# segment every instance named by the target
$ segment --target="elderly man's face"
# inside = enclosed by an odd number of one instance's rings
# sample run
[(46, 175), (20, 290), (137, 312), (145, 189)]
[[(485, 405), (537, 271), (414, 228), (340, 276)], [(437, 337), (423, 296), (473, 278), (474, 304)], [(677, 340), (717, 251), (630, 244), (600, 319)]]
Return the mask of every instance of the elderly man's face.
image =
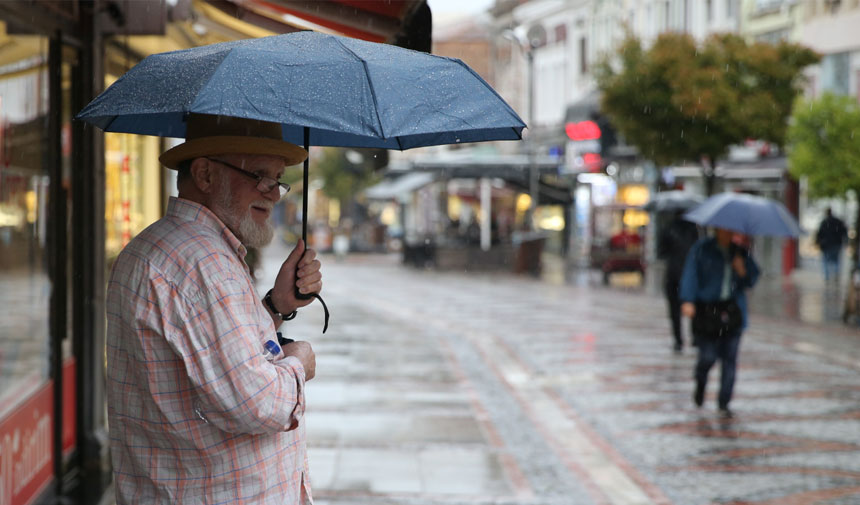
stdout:
[[(257, 190), (257, 182), (252, 178), (216, 161), (209, 161), (219, 167), (221, 175), (214, 190), (212, 201), (212, 210), (228, 227), (246, 247), (263, 247), (272, 240), (274, 230), (269, 221), (273, 206), (281, 198), (277, 187), (265, 194)], [(212, 160), (221, 160), (258, 175), (279, 179), (284, 174), (284, 160), (278, 157), (262, 155), (220, 155), (211, 157)]]

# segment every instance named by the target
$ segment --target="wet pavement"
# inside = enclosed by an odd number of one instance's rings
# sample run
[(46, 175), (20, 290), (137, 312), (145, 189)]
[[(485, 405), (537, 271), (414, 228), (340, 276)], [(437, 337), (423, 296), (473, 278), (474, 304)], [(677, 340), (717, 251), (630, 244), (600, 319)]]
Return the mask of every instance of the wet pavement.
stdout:
[[(312, 304), (284, 326), (290, 337), (311, 340), (317, 355), (317, 376), (307, 387), (307, 419), (311, 475), (317, 504), (624, 504), (841, 505), (860, 502), (860, 332), (825, 319), (816, 323), (778, 313), (785, 307), (777, 298), (790, 290), (772, 279), (763, 283), (741, 349), (732, 420), (716, 415), (717, 370), (712, 371), (705, 407), (696, 410), (691, 400), (694, 353), (672, 354), (663, 298), (646, 287), (602, 286), (598, 283), (558, 283), (507, 274), (440, 273), (402, 267), (395, 256), (324, 256), (324, 295), (332, 313), (330, 330), (322, 336), (322, 308)], [(273, 245), (267, 252), (259, 286), (268, 288), (284, 251)]]

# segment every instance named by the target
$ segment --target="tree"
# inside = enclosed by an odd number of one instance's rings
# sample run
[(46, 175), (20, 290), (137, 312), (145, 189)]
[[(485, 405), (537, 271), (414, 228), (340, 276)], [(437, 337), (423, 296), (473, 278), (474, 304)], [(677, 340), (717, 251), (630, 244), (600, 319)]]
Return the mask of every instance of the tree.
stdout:
[(347, 150), (339, 148), (326, 148), (316, 167), (317, 172), (322, 179), (323, 183), (322, 191), (329, 197), (339, 201), (344, 217), (353, 217), (350, 211), (357, 193), (362, 190), (377, 182), (379, 178), (375, 173), (376, 167), (374, 160), (365, 154), (374, 152), (370, 150), (365, 150), (361, 153), (353, 151), (356, 155), (351, 162), (347, 154)]
[(783, 146), (787, 121), (793, 101), (802, 89), (802, 68), (819, 60), (817, 53), (801, 46), (783, 42), (779, 44), (748, 43), (739, 36), (728, 34), (713, 35), (700, 44), (687, 34), (669, 32), (660, 35), (649, 49), (644, 49), (638, 39), (629, 35), (619, 48), (615, 59), (605, 59), (596, 67), (596, 78), (602, 94), (602, 109), (619, 132), (646, 157), (661, 165), (690, 161), (701, 163), (709, 195), (714, 189), (713, 168), (715, 161), (726, 154), (729, 147), (752, 137)]
[[(792, 121), (787, 134), (789, 151), (789, 171), (796, 178), (807, 177), (810, 197), (844, 197), (849, 190), (860, 198), (860, 106), (854, 98), (826, 93), (816, 100), (807, 100), (800, 98), (795, 102)], [(855, 259), (859, 237), (855, 235)], [(860, 223), (860, 209), (858, 209), (858, 223)]]

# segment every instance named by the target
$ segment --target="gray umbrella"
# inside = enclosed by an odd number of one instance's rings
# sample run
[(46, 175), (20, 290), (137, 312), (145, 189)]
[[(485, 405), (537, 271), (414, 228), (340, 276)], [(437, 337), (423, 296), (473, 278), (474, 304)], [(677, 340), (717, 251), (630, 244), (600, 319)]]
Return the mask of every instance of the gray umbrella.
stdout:
[(730, 230), (750, 235), (797, 237), (803, 233), (799, 227), (797, 221), (781, 203), (767, 198), (748, 194), (726, 192), (712, 196), (702, 204), (686, 213), (683, 218), (704, 226), (711, 226)]
[(676, 190), (655, 193), (650, 201), (644, 205), (643, 209), (650, 212), (668, 212), (682, 210), (687, 210), (695, 207), (705, 201), (704, 197), (689, 192)]

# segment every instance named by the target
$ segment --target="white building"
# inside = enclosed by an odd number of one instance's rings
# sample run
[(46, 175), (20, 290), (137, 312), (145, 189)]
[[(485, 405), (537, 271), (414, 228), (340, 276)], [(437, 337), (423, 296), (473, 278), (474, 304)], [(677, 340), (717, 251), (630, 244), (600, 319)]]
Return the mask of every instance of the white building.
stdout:
[[(521, 114), (529, 125), (529, 134), (535, 137), (546, 155), (564, 141), (564, 122), (566, 108), (588, 97), (596, 89), (591, 70), (594, 63), (617, 48), (627, 30), (647, 43), (664, 31), (684, 31), (699, 39), (716, 32), (737, 31), (739, 26), (739, 0), (498, 0), (491, 11), (493, 17), (494, 72), (496, 88)], [(530, 80), (533, 84), (532, 100), (529, 96)]]

